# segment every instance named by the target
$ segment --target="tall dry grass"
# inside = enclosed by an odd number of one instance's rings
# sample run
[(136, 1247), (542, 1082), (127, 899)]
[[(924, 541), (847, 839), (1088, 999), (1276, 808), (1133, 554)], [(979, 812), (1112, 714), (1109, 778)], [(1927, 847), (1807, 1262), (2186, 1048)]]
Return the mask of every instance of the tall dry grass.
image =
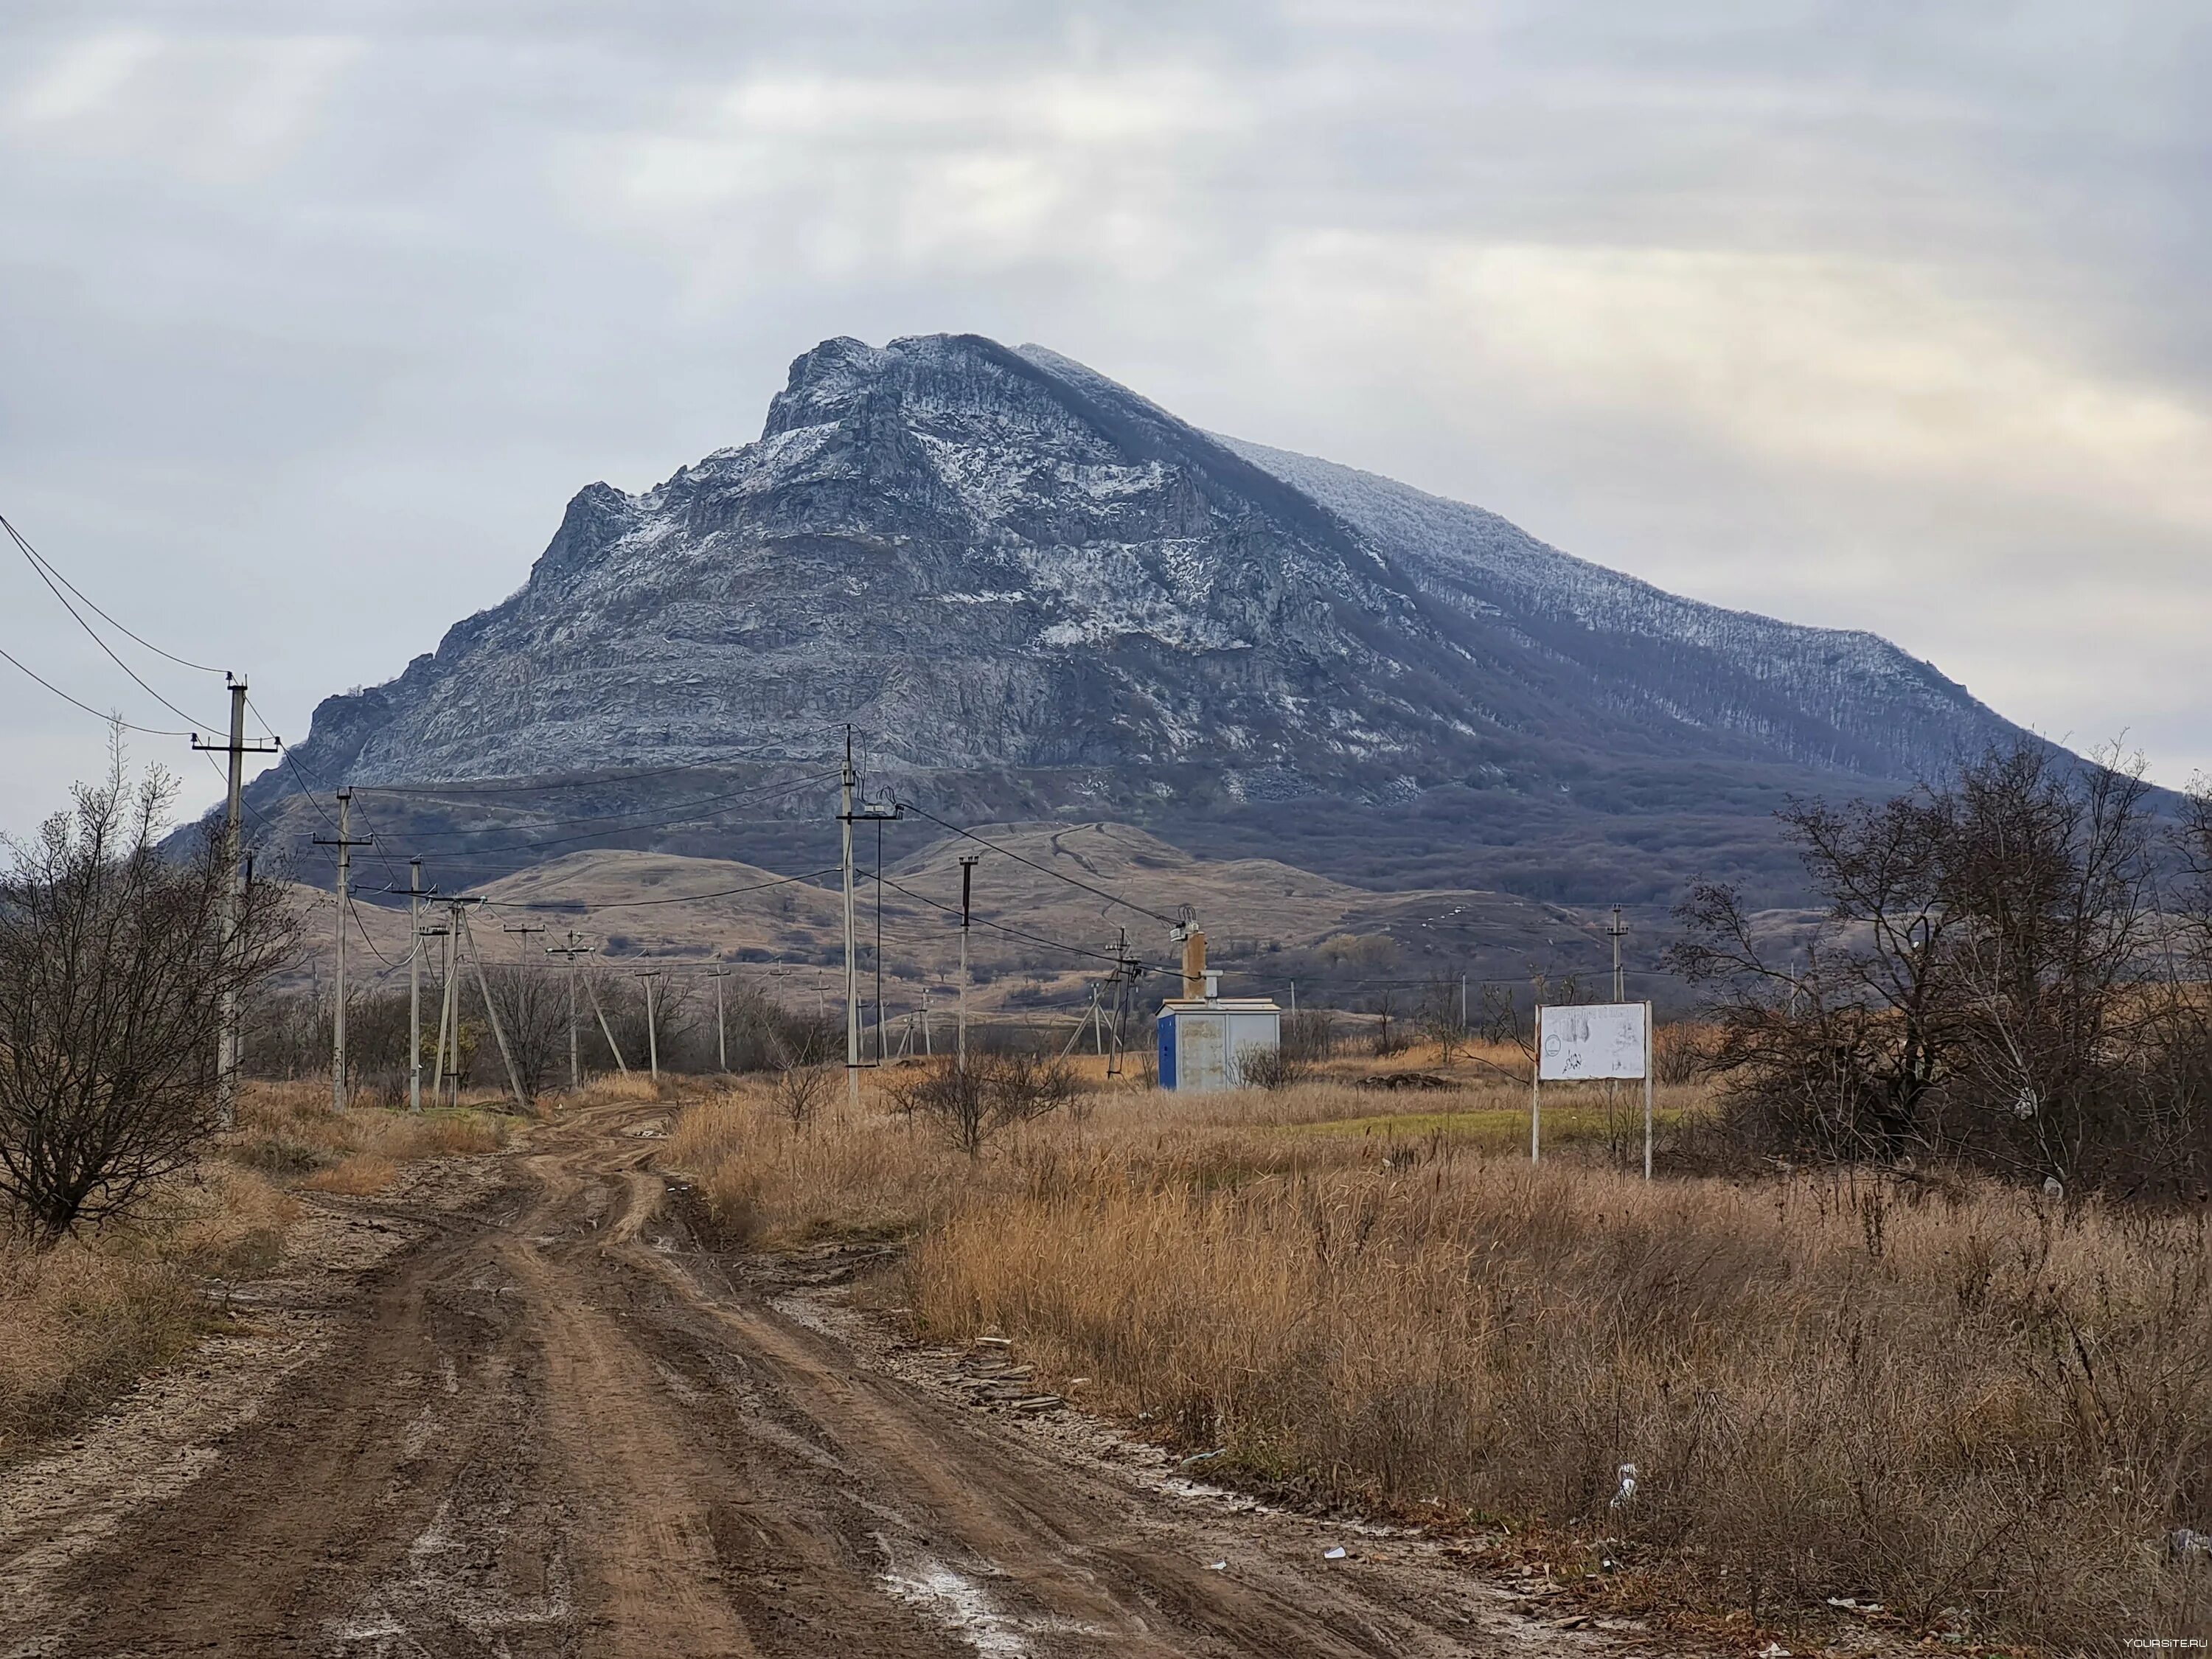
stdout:
[(510, 1120), (500, 1111), (479, 1106), (429, 1109), (420, 1114), (361, 1105), (342, 1114), (333, 1110), (326, 1086), (295, 1083), (257, 1085), (241, 1091), (236, 1130), (218, 1144), (224, 1158), (311, 1190), (363, 1195), (383, 1190), (397, 1177), (399, 1164), (416, 1158), (495, 1152), (507, 1143)]
[[(1426, 1504), (1578, 1531), (1693, 1603), (1773, 1615), (1838, 1595), (1878, 1598), (1920, 1626), (1945, 1616), (1992, 1637), (2087, 1648), (2212, 1624), (2212, 1561), (2166, 1554), (2175, 1528), (2212, 1531), (2212, 1246), (2203, 1218), (2058, 1205), (1983, 1185), (1808, 1179), (1638, 1181), (1613, 1170), (1595, 1139), (1539, 1170), (1439, 1132), (1320, 1133), (1332, 1111), (1376, 1115), (1373, 1093), (1327, 1086), (1262, 1097), (1105, 1097), (1086, 1122), (1059, 1121), (1007, 1141), (979, 1167), (879, 1117), (837, 1118), (796, 1136), (740, 1092), (688, 1112), (672, 1148), (736, 1231), (772, 1243), (846, 1228), (915, 1234), (902, 1296), (937, 1335), (1014, 1334), (1047, 1371), (1089, 1376), (1099, 1399), (1252, 1471), (1385, 1506)], [(1638, 1465), (1636, 1495), (1616, 1509), (1619, 1465)], [(1432, 1096), (1396, 1115), (1413, 1127), (1436, 1111)]]

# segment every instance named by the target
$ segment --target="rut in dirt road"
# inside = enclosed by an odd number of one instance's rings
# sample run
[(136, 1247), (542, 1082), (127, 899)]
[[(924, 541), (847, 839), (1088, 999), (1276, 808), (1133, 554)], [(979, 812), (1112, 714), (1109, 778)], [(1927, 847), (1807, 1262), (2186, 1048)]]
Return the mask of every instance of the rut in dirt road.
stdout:
[(1604, 1644), (1593, 1632), (1541, 1629), (1504, 1612), (1498, 1593), (1446, 1566), (1415, 1540), (1361, 1539), (1353, 1560), (1324, 1565), (1320, 1523), (1193, 1502), (898, 1376), (691, 1242), (662, 1208), (652, 1143), (630, 1133), (659, 1109), (599, 1109), (538, 1133), (489, 1201), (422, 1216), (427, 1235), (374, 1273), (327, 1352), (300, 1371), (197, 1481), (135, 1516), (73, 1571), (43, 1632), (9, 1631), (0, 1653), (106, 1656), (172, 1654), (775, 1656), (1154, 1655), (1411, 1656), (1580, 1651)]

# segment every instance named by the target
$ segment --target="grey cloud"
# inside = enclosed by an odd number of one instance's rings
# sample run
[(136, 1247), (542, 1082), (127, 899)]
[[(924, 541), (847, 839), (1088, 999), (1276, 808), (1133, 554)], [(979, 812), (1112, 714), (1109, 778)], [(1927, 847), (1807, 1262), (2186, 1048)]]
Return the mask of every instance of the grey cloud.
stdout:
[[(0, 507), (120, 617), (256, 675), (257, 700), (289, 737), (320, 695), (392, 673), (453, 619), (514, 587), (573, 489), (599, 476), (634, 488), (752, 431), (787, 359), (823, 336), (969, 328), (1081, 356), (1204, 423), (1375, 468), (1503, 510), (1560, 545), (1716, 599), (1886, 631), (2039, 727), (2088, 739), (2127, 725), (2174, 778), (2212, 759), (2202, 732), (2212, 696), (2177, 635), (2212, 616), (2185, 470), (2212, 410), (2212, 308), (2201, 299), (2212, 33), (2199, 6), (1534, 5), (646, 5), (11, 6), (0, 90)], [(1776, 338), (1775, 380), (1802, 377), (1802, 441), (1744, 427), (1689, 379), (1743, 343), (1624, 340), (1613, 377), (1577, 356), (1577, 328), (1630, 329), (1654, 255), (1728, 255), (1759, 293), (1814, 268), (1837, 318)], [(1988, 367), (2114, 413), (2078, 468), (2063, 427), (2029, 426), (2037, 456), (2008, 468), (2001, 409), (1965, 408), (1989, 433), (1904, 465), (1892, 451), (1933, 431), (1925, 404)], [(20, 828), (99, 758), (91, 723), (19, 683), (0, 823)], [(89, 700), (156, 718), (18, 570), (0, 579), (0, 641)], [(1449, 292), (1407, 275), (1498, 249), (1535, 250), (1531, 295), (1495, 259)], [(1936, 298), (1918, 317), (1834, 297), (1900, 270)], [(2109, 606), (2054, 605), (2092, 573)], [(1734, 330), (1722, 303), (1668, 326)], [(1576, 256), (1617, 250), (1629, 263), (1601, 278)], [(1956, 346), (1960, 375), (1912, 365)]]

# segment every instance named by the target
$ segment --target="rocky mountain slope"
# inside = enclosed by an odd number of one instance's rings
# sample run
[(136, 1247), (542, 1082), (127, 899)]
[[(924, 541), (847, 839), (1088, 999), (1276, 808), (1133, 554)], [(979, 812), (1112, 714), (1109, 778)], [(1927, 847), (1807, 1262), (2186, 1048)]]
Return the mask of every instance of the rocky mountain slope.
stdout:
[[(1765, 811), (1782, 789), (1835, 781), (1870, 788), (1911, 779), (2014, 730), (1934, 669), (1872, 635), (1806, 629), (1690, 602), (1552, 550), (1494, 515), (1340, 466), (1206, 434), (1066, 357), (969, 336), (926, 336), (876, 347), (834, 338), (797, 359), (757, 442), (719, 452), (635, 496), (600, 483), (583, 490), (516, 594), (461, 623), (387, 684), (324, 702), (296, 757), (307, 776), (367, 787), (465, 786), (443, 798), (394, 796), (387, 811), (416, 833), (468, 850), (470, 831), (599, 821), (602, 843), (729, 854), (715, 812), (666, 823), (672, 791), (700, 797), (715, 785), (666, 768), (714, 768), (729, 797), (754, 789), (744, 857), (779, 852), (778, 822), (821, 807), (772, 795), (777, 784), (818, 772), (852, 725), (876, 781), (954, 811), (1005, 817), (1073, 811), (1176, 827), (1187, 845), (1219, 833), (1248, 851), (1279, 802), (1358, 841), (1361, 817), (1455, 801), (1493, 845), (1538, 837), (1606, 841), (1588, 818), (1690, 814), (1692, 845)], [(1303, 848), (1297, 861), (1368, 879), (1348, 846)], [(560, 796), (473, 795), (465, 787), (561, 779)], [(257, 782), (257, 807), (275, 810), (296, 774)]]

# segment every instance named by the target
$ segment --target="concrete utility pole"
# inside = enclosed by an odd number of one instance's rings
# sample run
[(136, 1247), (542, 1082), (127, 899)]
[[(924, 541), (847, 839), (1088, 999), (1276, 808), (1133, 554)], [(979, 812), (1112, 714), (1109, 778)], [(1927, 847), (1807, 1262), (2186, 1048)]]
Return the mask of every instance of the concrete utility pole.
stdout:
[(460, 899), (450, 898), (445, 902), (445, 974), (438, 981), (438, 1065), (429, 1079), (429, 1094), (444, 1100), (447, 1079), (453, 1084), (453, 1103), (460, 1107), (460, 975), (457, 975), (460, 955)]
[(1613, 1001), (1617, 1004), (1625, 1001), (1625, 978), (1622, 963), (1621, 942), (1630, 931), (1624, 922), (1620, 907), (1613, 907), (1611, 913), (1611, 921), (1606, 931), (1611, 941), (1612, 950)]
[(333, 1016), (333, 1068), (332, 1091), (334, 1109), (342, 1112), (346, 1109), (349, 1094), (346, 1079), (346, 928), (351, 847), (374, 845), (374, 836), (356, 840), (349, 837), (350, 788), (341, 788), (335, 793), (338, 806), (337, 833), (335, 840), (316, 837), (314, 845), (334, 845), (337, 849), (336, 923), (336, 975)]
[(654, 985), (659, 974), (657, 969), (635, 971), (633, 975), (643, 980), (647, 1025), (650, 1075), (656, 1085), (659, 1079), (657, 1048), (656, 1007), (654, 995)]
[(548, 957), (558, 955), (565, 958), (568, 963), (567, 981), (568, 1006), (567, 1014), (568, 1037), (572, 1091), (580, 1088), (580, 1069), (576, 1001), (577, 960), (580, 956), (591, 953), (593, 947), (580, 945), (577, 931), (571, 927), (567, 933), (567, 944), (562, 947), (544, 947)]
[(520, 1085), (514, 1063), (489, 986), (482, 962), (480, 950), (477, 948), (464, 916), (462, 925), (470, 956), (475, 968), (480, 994), (519, 1111), (527, 1115), (530, 1110), (530, 1103)]
[(960, 856), (959, 861), (962, 872), (958, 1001), (957, 1024), (957, 1070), (964, 1076), (967, 1069), (969, 972), (969, 939), (973, 872), (981, 855)]
[[(242, 913), (242, 762), (246, 753), (275, 753), (277, 744), (246, 744), (244, 736), (247, 681), (226, 675), (231, 695), (230, 726), (227, 744), (203, 744), (195, 732), (191, 738), (193, 749), (223, 751), (227, 756), (227, 814), (223, 850), (226, 884), (221, 921), (220, 944), (226, 955), (233, 949)], [(218, 1018), (217, 1096), (220, 1126), (226, 1129), (234, 1127), (238, 1075), (241, 1057), (239, 994), (234, 988), (222, 992)]]
[(854, 934), (854, 866), (852, 833), (854, 790), (857, 780), (852, 760), (852, 733), (849, 725), (845, 731), (845, 747), (841, 779), (841, 809), (843, 945), (846, 997), (847, 1072), (848, 1104), (857, 1109), (859, 1101), (860, 1036), (859, 996)]
[(544, 933), (547, 930), (543, 925), (523, 924), (503, 926), (502, 932), (520, 936), (518, 950), (518, 961), (527, 961), (528, 937), (533, 933)]
[(708, 976), (714, 981), (715, 1010), (718, 1049), (718, 1071), (726, 1076), (728, 1073), (725, 1014), (724, 981), (729, 975), (729, 969), (719, 968), (709, 970)]
[[(845, 750), (841, 778), (841, 812), (844, 956), (846, 989), (848, 1102), (856, 1107), (859, 1101), (859, 1072), (861, 1068), (860, 995), (855, 933), (855, 871), (852, 827), (856, 817), (878, 822), (902, 817), (903, 809), (896, 805), (866, 805), (856, 811), (854, 793), (859, 780), (852, 759), (852, 728), (845, 729)], [(880, 881), (880, 831), (878, 828), (878, 1009), (879, 1024), (881, 1016)], [(881, 1060), (881, 1034), (878, 1029), (878, 1056)]]
[(409, 1091), (410, 1112), (421, 1112), (421, 1053), (420, 1033), (421, 951), (420, 904), (422, 895), (422, 858), (410, 859), (410, 945), (409, 959), (410, 983), (410, 1026)]
[(586, 990), (604, 1036), (616, 1061), (620, 1075), (629, 1076), (629, 1069), (617, 1042), (594, 986), (586, 981)]

